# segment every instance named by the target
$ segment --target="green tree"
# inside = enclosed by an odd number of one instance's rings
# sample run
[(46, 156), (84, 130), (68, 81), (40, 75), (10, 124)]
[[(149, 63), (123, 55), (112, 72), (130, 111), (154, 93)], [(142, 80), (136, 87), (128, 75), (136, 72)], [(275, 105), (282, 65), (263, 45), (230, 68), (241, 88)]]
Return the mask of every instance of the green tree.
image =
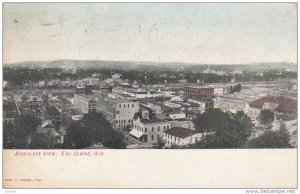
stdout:
[[(201, 148), (241, 148), (246, 146), (249, 138), (251, 134), (251, 131), (253, 127), (251, 120), (245, 113), (241, 112), (237, 112), (236, 114), (227, 112), (225, 113), (218, 109), (215, 109), (197, 116), (194, 123), (196, 130), (198, 129), (201, 132), (212, 132), (207, 135), (198, 143), (197, 143), (196, 147)], [(200, 124), (201, 120), (204, 123)]]
[(263, 125), (266, 126), (268, 126), (272, 124), (274, 120), (274, 113), (271, 111), (267, 109), (262, 109), (260, 112), (259, 116), (258, 117), (259, 122)]
[(162, 149), (160, 148), (164, 148), (166, 142), (162, 139), (164, 138), (158, 138), (158, 142), (156, 147), (154, 148)]
[(220, 109), (211, 109), (213, 110), (208, 110), (202, 114), (198, 114), (194, 120), (193, 118), (193, 122), (196, 130), (200, 132), (208, 132), (217, 131), (220, 127), (221, 126), (229, 126), (229, 120), (230, 122), (229, 114), (225, 113)]
[(70, 149), (78, 149), (90, 147), (93, 143), (92, 139), (92, 135), (91, 130), (81, 125), (80, 122), (72, 122), (68, 128), (66, 130), (66, 134), (67, 134), (64, 139), (64, 147)]
[(286, 129), (281, 129), (277, 131), (267, 131), (263, 133), (263, 134), (256, 138), (252, 139), (249, 143), (248, 147), (251, 148), (290, 148), (291, 146), (289, 142), (290, 142), (290, 138), (289, 134)]
[(15, 121), (15, 147), (23, 149), (28, 148), (30, 141), (31, 135), (36, 132), (37, 126), (41, 123), (40, 119), (32, 115), (22, 115), (22, 114), (16, 118)]
[(11, 121), (9, 122), (5, 121), (3, 124), (3, 147), (4, 149), (8, 149), (13, 147), (14, 139), (14, 126)]
[(32, 133), (31, 136), (31, 142), (29, 146), (30, 149), (49, 149), (50, 147), (48, 137), (44, 134)]
[(66, 130), (67, 135), (65, 136), (64, 145), (65, 148), (84, 148), (100, 143), (109, 148), (126, 148), (126, 144), (124, 140), (124, 136), (119, 132), (114, 130), (111, 125), (107, 120), (102, 113), (100, 113), (93, 111), (85, 115), (79, 122), (70, 123), (72, 124)]

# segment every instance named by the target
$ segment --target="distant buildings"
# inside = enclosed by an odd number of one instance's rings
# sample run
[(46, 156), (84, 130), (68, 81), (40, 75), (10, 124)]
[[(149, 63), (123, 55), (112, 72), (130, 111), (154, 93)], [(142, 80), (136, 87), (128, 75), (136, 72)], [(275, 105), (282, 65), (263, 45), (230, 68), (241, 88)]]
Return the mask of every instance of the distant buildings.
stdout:
[(74, 106), (84, 113), (88, 113), (92, 111), (95, 111), (96, 109), (96, 102), (92, 97), (82, 94), (74, 94)]
[(117, 73), (112, 75), (112, 79), (120, 79), (122, 75)]

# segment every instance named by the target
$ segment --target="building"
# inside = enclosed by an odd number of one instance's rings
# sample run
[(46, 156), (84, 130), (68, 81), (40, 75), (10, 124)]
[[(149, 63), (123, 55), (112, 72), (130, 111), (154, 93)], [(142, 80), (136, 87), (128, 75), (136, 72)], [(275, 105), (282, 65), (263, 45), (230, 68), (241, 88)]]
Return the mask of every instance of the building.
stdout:
[(200, 133), (194, 130), (188, 129), (189, 128), (177, 127), (172, 127), (164, 132), (163, 138), (165, 142), (165, 147), (180, 146), (188, 145), (197, 143), (198, 142), (205, 136), (205, 133)]
[(115, 119), (114, 117), (115, 123), (115, 127), (118, 129), (124, 128), (128, 126), (132, 126), (134, 116), (137, 111), (138, 113), (139, 108), (139, 104), (138, 102), (126, 101), (120, 101), (115, 104)]
[(214, 94), (215, 96), (219, 95), (223, 95), (224, 93), (224, 88), (214, 88)]
[(130, 100), (115, 98), (117, 99), (106, 98), (102, 99), (100, 98), (98, 103), (97, 104), (97, 111), (103, 112), (107, 119), (111, 122), (115, 129), (123, 129), (123, 128), (132, 126), (132, 121), (134, 117), (135, 113), (139, 111), (139, 102), (129, 101)]
[(243, 99), (237, 98), (233, 96), (229, 95), (224, 95), (220, 96), (216, 96), (214, 99), (214, 108), (218, 108), (224, 111), (229, 111), (234, 113), (238, 111), (242, 111), (246, 112), (246, 104), (247, 104), (245, 100)]
[(120, 79), (122, 75), (117, 73), (112, 75), (112, 79)]
[(133, 120), (133, 126), (131, 132), (130, 130), (130, 135), (142, 142), (144, 142), (155, 145), (158, 143), (159, 139), (163, 139), (163, 132), (171, 128), (171, 122), (166, 120), (162, 120), (155, 117), (150, 118), (142, 117), (137, 117), (137, 118)]
[(191, 87), (185, 87), (184, 90), (184, 95), (185, 99), (191, 99), (200, 101), (205, 103), (206, 110), (208, 109), (212, 109), (214, 108), (213, 101), (214, 94), (214, 90), (213, 88), (209, 88)]
[(15, 118), (19, 115), (19, 112), (18, 107), (17, 107), (15, 102), (11, 101), (4, 101), (3, 104), (3, 121), (6, 122), (10, 123), (14, 123)]
[(250, 115), (252, 119), (256, 119), (259, 115), (261, 110), (264, 109), (268, 109), (275, 113), (277, 119), (281, 119), (288, 120), (295, 119), (297, 116), (297, 101), (290, 98), (282, 97), (283, 96), (278, 97), (274, 96), (267, 96), (253, 101), (249, 103), (249, 113), (248, 111), (249, 117)]
[(87, 95), (81, 94), (74, 94), (74, 103), (73, 101), (74, 106), (80, 110), (80, 111), (84, 113), (88, 113), (92, 111), (95, 111), (96, 109), (96, 101), (91, 97)]
[(49, 107), (43, 107), (44, 112), (45, 116), (45, 117), (47, 120), (51, 120), (52, 123), (56, 130), (57, 129), (60, 127), (60, 126), (62, 122), (62, 116), (60, 112), (58, 111), (56, 107), (51, 106)]

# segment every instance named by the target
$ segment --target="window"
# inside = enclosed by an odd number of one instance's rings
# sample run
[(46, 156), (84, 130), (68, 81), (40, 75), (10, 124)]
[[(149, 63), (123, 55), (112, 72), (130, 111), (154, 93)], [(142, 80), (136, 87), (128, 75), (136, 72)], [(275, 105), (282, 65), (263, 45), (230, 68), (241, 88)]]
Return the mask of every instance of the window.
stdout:
[(119, 108), (121, 108), (121, 104), (119, 104)]
[(151, 140), (155, 139), (154, 138), (153, 134), (151, 137)]
[(147, 128), (145, 128), (145, 133), (147, 133)]
[(166, 127), (166, 126), (164, 126), (163, 128), (165, 131)]
[(169, 129), (169, 126), (167, 126), (167, 129)]
[(134, 107), (134, 104), (132, 104), (132, 107)]
[(158, 133), (157, 138), (158, 140), (160, 138)]
[(129, 123), (132, 121), (129, 119), (128, 122)]
[(152, 132), (154, 132), (154, 127), (152, 127)]
[(124, 109), (126, 106), (126, 104), (124, 104)]
[(160, 127), (156, 128), (159, 130), (157, 131), (160, 131)]
[(129, 103), (128, 106), (129, 108)]

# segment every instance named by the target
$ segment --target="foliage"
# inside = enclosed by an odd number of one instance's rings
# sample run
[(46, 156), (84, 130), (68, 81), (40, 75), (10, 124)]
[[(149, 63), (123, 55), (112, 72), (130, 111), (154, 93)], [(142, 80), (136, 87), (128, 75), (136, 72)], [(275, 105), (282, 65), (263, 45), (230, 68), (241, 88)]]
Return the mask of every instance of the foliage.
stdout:
[(27, 148), (29, 144), (29, 139), (31, 135), (32, 134), (36, 132), (37, 127), (40, 123), (41, 122), (40, 119), (32, 115), (22, 115), (22, 114), (16, 118), (15, 121), (15, 147), (18, 148)]
[(120, 133), (114, 130), (111, 125), (106, 119), (103, 114), (93, 111), (84, 116), (79, 122), (75, 122), (70, 125), (66, 130), (67, 134), (64, 141), (64, 148), (84, 148), (89, 147), (95, 144), (100, 143), (109, 148), (126, 148), (126, 145), (124, 141), (124, 136)]
[[(211, 74), (205, 74), (198, 72), (204, 70), (200, 65), (197, 73), (192, 69), (178, 72), (162, 68), (156, 68), (152, 66), (148, 68), (146, 67), (138, 70), (134, 69), (129, 71), (122, 69), (115, 70), (111, 69), (90, 68), (86, 69), (78, 69), (76, 73), (67, 72), (61, 68), (43, 68), (11, 67), (3, 67), (3, 74), (4, 80), (8, 81), (11, 86), (21, 86), (25, 83), (36, 83), (41, 80), (44, 80), (47, 75), (48, 80), (55, 79), (64, 80), (69, 79), (74, 80), (89, 77), (94, 73), (98, 73), (102, 75), (98, 78), (105, 79), (111, 77), (112, 74), (117, 73), (122, 74), (122, 79), (128, 79), (131, 83), (135, 80), (144, 84), (156, 84), (165, 83), (165, 79), (169, 83), (177, 83), (181, 79), (187, 79), (189, 83), (195, 83), (199, 80), (205, 83), (229, 83), (234, 77), (237, 82), (262, 81), (268, 81), (286, 78), (297, 79), (297, 72), (279, 72), (275, 70), (271, 70), (264, 72), (264, 76), (257, 75), (257, 72), (248, 72), (238, 75), (227, 74), (223, 75)], [(241, 87), (237, 85), (232, 87), (233, 90), (230, 92), (240, 91)], [(230, 70), (219, 65), (218, 69), (228, 71)], [(166, 74), (166, 76), (161, 76), (162, 74)], [(51, 88), (56, 86), (47, 86)]]
[(163, 139), (164, 138), (158, 138), (158, 142), (156, 147), (154, 147), (159, 149), (164, 148), (164, 147), (166, 143)]
[(291, 146), (289, 142), (290, 140), (289, 134), (285, 128), (281, 128), (280, 130), (276, 131), (272, 131), (268, 130), (258, 137), (251, 140), (249, 143), (248, 147), (251, 148), (290, 148)]
[(241, 84), (236, 84), (238, 85), (230, 86), (229, 90), (229, 94), (234, 94), (236, 92), (240, 92), (242, 88)]
[(238, 112), (235, 114), (229, 112), (225, 113), (218, 109), (214, 109), (197, 116), (194, 122), (195, 127), (197, 131), (204, 132), (212, 132), (206, 135), (200, 142), (196, 144), (196, 148), (240, 148), (245, 147), (250, 136), (253, 125), (250, 118), (246, 114), (242, 112)]
[(262, 109), (260, 112), (260, 113), (258, 117), (259, 122), (263, 125), (266, 126), (270, 125), (274, 120), (274, 113), (271, 111), (267, 109)]
[(3, 147), (4, 149), (8, 149), (13, 147), (14, 139), (14, 125), (10, 122), (5, 121), (3, 124)]

